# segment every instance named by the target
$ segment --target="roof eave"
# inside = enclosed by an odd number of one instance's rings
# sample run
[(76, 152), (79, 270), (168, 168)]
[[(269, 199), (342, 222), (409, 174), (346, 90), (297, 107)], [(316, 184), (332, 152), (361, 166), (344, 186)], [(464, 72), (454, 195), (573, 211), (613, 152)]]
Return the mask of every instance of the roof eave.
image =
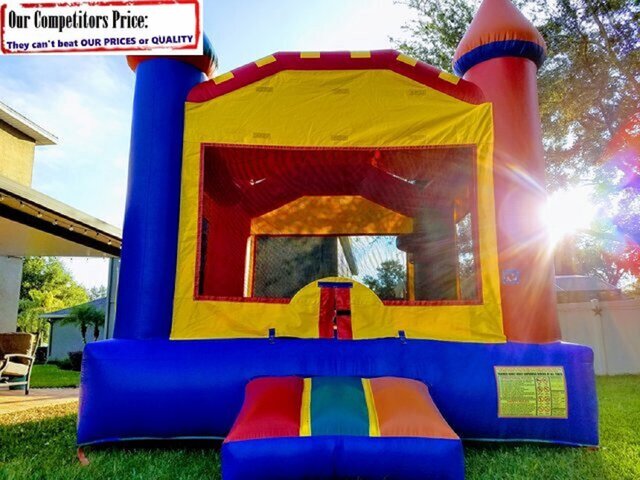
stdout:
[(0, 119), (30, 138), (32, 138), (38, 146), (47, 145), (56, 145), (58, 142), (58, 138), (54, 135), (36, 124), (13, 109), (0, 101)]
[[(2, 198), (0, 205), (0, 212), (4, 218), (45, 231), (51, 234), (88, 247), (114, 257), (119, 257), (122, 243), (122, 230), (35, 190), (0, 175), (0, 194)], [(56, 226), (52, 225), (41, 217), (43, 213), (56, 220)], [(69, 229), (57, 223), (71, 225), (78, 228)]]

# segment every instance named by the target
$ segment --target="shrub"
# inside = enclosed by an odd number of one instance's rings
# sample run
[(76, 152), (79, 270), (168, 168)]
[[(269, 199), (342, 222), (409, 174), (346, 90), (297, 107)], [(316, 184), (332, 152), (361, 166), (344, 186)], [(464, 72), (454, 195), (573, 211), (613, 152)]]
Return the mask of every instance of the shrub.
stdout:
[(60, 369), (65, 370), (72, 370), (72, 366), (71, 362), (68, 357), (66, 358), (61, 360), (57, 360), (49, 361), (48, 363), (50, 364), (57, 365)]
[(36, 348), (35, 355), (35, 364), (45, 364), (47, 361), (48, 351), (48, 347), (44, 346), (41, 346)]
[(82, 370), (81, 369), (82, 359), (82, 351), (78, 351), (74, 352), (69, 352), (68, 356), (71, 367), (71, 370), (78, 371)]

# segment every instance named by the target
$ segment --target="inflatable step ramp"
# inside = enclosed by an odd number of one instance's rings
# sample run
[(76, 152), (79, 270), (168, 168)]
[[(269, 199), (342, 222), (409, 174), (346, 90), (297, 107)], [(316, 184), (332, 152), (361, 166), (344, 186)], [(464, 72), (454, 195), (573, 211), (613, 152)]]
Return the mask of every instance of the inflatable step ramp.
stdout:
[(265, 377), (250, 381), (246, 388), (244, 403), (237, 419), (222, 448), (222, 466), (223, 480), (287, 480), (314, 479), (386, 479), (391, 480), (464, 479), (464, 461), (461, 441), (445, 421), (434, 404), (425, 385), (415, 380), (393, 377), (367, 379), (352, 377)]

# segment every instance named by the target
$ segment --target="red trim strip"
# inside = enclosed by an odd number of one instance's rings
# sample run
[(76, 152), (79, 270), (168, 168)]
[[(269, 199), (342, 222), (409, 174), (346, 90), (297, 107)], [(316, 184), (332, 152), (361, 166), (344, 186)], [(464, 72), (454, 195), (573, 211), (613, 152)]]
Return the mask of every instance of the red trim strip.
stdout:
[(234, 77), (217, 85), (213, 80), (201, 83), (192, 89), (186, 101), (198, 103), (209, 101), (285, 70), (390, 70), (424, 85), (465, 102), (473, 104), (479, 104), (486, 101), (480, 88), (474, 84), (462, 79), (455, 85), (438, 77), (442, 71), (419, 60), (414, 67), (397, 59), (401, 52), (393, 50), (377, 50), (371, 52), (370, 58), (351, 58), (351, 52), (322, 52), (319, 58), (301, 58), (300, 52), (279, 52), (274, 54), (276, 61), (259, 67), (254, 63), (247, 64), (232, 71)]

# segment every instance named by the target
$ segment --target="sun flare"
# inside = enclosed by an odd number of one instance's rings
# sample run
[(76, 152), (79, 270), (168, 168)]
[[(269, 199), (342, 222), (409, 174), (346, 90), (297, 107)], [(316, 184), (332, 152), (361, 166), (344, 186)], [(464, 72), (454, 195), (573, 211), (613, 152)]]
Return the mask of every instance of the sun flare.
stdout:
[(550, 195), (543, 209), (543, 219), (547, 226), (549, 231), (551, 244), (555, 245), (560, 241), (567, 236), (590, 228), (595, 218), (597, 209), (592, 200), (593, 193), (591, 188), (582, 186), (563, 190), (557, 191)]

